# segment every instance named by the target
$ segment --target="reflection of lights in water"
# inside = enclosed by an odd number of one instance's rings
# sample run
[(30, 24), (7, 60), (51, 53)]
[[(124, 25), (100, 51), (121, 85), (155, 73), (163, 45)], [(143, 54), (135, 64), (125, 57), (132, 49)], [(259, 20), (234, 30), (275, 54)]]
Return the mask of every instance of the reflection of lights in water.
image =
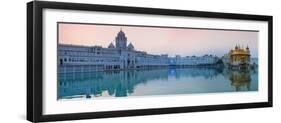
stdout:
[(175, 69), (169, 69), (169, 75), (174, 76), (176, 73)]

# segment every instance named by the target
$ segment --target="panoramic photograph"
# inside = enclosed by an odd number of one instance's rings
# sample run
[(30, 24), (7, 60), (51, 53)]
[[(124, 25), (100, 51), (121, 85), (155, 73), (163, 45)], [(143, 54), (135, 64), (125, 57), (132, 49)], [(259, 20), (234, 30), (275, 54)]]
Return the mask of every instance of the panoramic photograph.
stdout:
[(159, 27), (153, 26), (101, 24), (79, 23), (57, 22), (57, 28), (58, 33), (57, 40), (57, 100), (83, 99), (122, 98), (145, 96), (166, 96), (182, 94), (241, 93), (246, 93), (258, 91), (258, 36), (259, 32), (254, 30), (207, 29), (200, 28), (174, 27)]

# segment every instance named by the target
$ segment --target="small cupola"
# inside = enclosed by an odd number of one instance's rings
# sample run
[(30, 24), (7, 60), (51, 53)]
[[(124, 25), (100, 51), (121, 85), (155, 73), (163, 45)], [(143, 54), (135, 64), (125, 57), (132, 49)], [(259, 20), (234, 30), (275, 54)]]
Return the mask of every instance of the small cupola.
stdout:
[(108, 47), (109, 48), (114, 48), (116, 47), (112, 44), (114, 43), (110, 43)]
[(134, 50), (134, 45), (133, 47), (132, 43), (129, 43), (128, 48), (130, 50)]

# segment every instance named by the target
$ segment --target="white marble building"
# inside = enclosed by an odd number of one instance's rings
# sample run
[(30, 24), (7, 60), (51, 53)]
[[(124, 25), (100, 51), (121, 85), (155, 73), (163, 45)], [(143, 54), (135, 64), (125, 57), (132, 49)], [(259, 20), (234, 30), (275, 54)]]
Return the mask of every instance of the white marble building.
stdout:
[(215, 56), (211, 55), (205, 55), (200, 57), (194, 56), (190, 56), (182, 57), (178, 55), (175, 56), (177, 57), (170, 58), (170, 64), (173, 65), (182, 65), (187, 66), (202, 65), (207, 65), (216, 64), (218, 62), (219, 58)]
[(73, 71), (71, 67), (80, 66), (80, 68), (74, 71), (84, 71), (85, 69), (89, 69), (95, 71), (109, 70), (128, 69), (142, 68), (153, 67), (160, 67), (172, 65), (194, 65), (209, 64), (213, 64), (217, 62), (218, 58), (210, 55), (206, 55), (201, 57), (192, 56), (192, 57), (186, 56), (188, 57), (182, 57), (178, 56), (174, 57), (170, 57), (166, 54), (158, 55), (149, 54), (143, 51), (137, 51), (134, 47), (132, 43), (127, 44), (128, 40), (124, 32), (121, 30), (119, 31), (115, 39), (115, 45), (111, 42), (107, 48), (99, 46), (84, 46), (78, 45), (58, 44), (58, 63), (62, 71)]

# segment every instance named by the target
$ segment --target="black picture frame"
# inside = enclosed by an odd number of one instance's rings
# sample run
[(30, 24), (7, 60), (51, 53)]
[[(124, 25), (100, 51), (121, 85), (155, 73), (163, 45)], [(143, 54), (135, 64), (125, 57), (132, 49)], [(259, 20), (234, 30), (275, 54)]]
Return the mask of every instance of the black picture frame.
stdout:
[[(272, 75), (273, 61), (273, 31), (273, 16), (258, 15), (240, 14), (226, 13), (208, 12), (196, 11), (176, 10), (166, 9), (150, 8), (130, 7), (120, 6), (98, 5), (88, 4), (72, 3), (54, 2), (38, 1), (34, 1), (27, 3), (27, 120), (34, 122), (57, 121), (70, 120), (87, 119), (130, 116), (163, 114), (178, 113), (192, 112), (209, 111), (219, 110), (242, 109), (248, 108), (271, 107), (273, 106), (272, 83), (273, 73)], [(61, 114), (57, 115), (45, 115), (42, 113), (43, 105), (43, 97), (42, 92), (43, 88), (42, 79), (43, 70), (42, 63), (43, 53), (42, 48), (43, 42), (42, 35), (43, 31), (42, 20), (43, 14), (42, 10), (46, 8), (56, 9), (75, 10), (95, 11), (106, 12), (131, 13), (158, 15), (181, 16), (225, 19), (246, 20), (263, 21), (268, 22), (268, 101), (264, 102), (252, 103), (230, 104), (218, 105), (196, 106), (186, 107), (181, 107), (149, 109), (114, 111), (84, 113)]]

